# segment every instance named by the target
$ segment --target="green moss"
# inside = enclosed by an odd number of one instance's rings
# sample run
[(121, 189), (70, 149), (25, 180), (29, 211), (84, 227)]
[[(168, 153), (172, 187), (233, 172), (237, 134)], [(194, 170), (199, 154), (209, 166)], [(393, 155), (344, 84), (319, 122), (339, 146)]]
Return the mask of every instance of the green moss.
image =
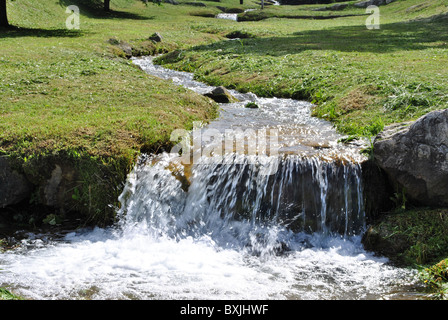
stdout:
[(420, 265), (427, 265), (435, 263), (448, 256), (448, 209), (437, 209), (420, 208), (416, 209), (397, 209), (395, 212), (384, 215), (381, 220), (372, 225), (364, 237), (363, 241), (367, 249), (371, 249), (387, 256), (393, 261), (400, 264), (413, 266)]
[(255, 103), (254, 102), (250, 102), (246, 104), (245, 107), (246, 108), (256, 109), (260, 107)]

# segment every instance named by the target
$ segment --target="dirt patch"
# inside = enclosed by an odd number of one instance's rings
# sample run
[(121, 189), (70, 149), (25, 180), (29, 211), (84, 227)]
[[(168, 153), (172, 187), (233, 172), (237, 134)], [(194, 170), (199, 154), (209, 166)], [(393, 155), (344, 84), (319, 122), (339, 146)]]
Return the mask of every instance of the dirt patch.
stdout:
[(348, 113), (352, 111), (359, 110), (364, 110), (369, 105), (373, 102), (374, 98), (373, 96), (366, 94), (362, 89), (356, 88), (348, 93), (346, 96), (341, 99), (339, 104), (340, 108), (344, 113)]

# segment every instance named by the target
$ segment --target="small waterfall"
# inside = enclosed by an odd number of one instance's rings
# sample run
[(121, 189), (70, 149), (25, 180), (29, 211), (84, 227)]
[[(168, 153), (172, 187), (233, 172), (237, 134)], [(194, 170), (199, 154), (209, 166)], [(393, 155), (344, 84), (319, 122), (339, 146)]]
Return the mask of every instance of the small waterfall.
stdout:
[[(251, 232), (256, 232), (261, 237), (259, 229), (273, 227), (295, 233), (305, 232), (348, 237), (361, 234), (365, 227), (361, 167), (360, 162), (365, 159), (359, 153), (360, 146), (347, 146), (337, 142), (341, 137), (329, 122), (311, 117), (311, 104), (291, 99), (261, 98), (251, 93), (243, 94), (230, 90), (232, 94), (239, 99), (238, 103), (222, 104), (219, 118), (204, 127), (195, 127), (189, 135), (189, 144), (198, 139), (198, 143), (193, 142), (193, 153), (219, 146), (217, 153), (213, 156), (203, 151), (192, 164), (182, 165), (184, 159), (175, 154), (165, 154), (152, 157), (135, 169), (132, 186), (124, 190), (122, 220), (131, 223), (144, 220), (148, 226), (172, 237), (187, 236), (197, 237), (209, 233), (214, 235), (214, 240), (243, 246), (248, 243)], [(143, 58), (133, 61), (151, 74), (173, 78), (175, 82), (202, 94), (214, 88), (194, 81), (192, 74), (170, 70), (154, 65), (151, 58)], [(253, 150), (276, 149), (273, 154), (249, 152), (249, 144)], [(254, 110), (243, 107), (249, 101), (258, 104), (259, 108)], [(231, 147), (222, 152), (229, 142)], [(208, 136), (213, 136), (211, 143)], [(233, 142), (241, 148), (234, 147)]]
[[(280, 245), (285, 247), (287, 240), (283, 236), (301, 232), (346, 237), (360, 234), (365, 226), (360, 165), (356, 163), (323, 160), (316, 157), (310, 158), (294, 155), (266, 156), (257, 156), (253, 159), (246, 155), (228, 154), (218, 163), (214, 158), (203, 157), (195, 165), (183, 166), (176, 155), (164, 154), (155, 157), (150, 157), (136, 168), (121, 197), (122, 209), (120, 213), (123, 230), (145, 227), (149, 232), (177, 239), (188, 237), (199, 238), (204, 235), (208, 235), (219, 245), (225, 247), (258, 247), (265, 245), (265, 250), (271, 251)], [(266, 167), (271, 167), (270, 174), (266, 174)], [(189, 185), (183, 188), (187, 179)]]

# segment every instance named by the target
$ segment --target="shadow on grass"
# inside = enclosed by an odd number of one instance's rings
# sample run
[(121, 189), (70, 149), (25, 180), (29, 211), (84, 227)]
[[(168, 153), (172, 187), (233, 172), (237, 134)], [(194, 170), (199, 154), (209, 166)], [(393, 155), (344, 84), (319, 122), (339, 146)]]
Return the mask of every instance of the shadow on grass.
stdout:
[(75, 5), (79, 7), (82, 15), (84, 15), (90, 18), (101, 19), (122, 19), (145, 20), (149, 20), (154, 19), (154, 16), (148, 16), (130, 12), (123, 11), (119, 11), (111, 10), (107, 12), (104, 9), (104, 4), (103, 0), (59, 0), (59, 4), (64, 7), (67, 7), (71, 5)]
[(9, 26), (11, 27), (5, 28), (0, 27), (0, 39), (3, 38), (36, 37), (48, 37), (46, 38), (55, 37), (81, 37), (87, 33), (81, 30), (71, 30), (63, 28), (64, 29), (53, 29), (31, 28), (25, 28), (13, 26)]
[(389, 53), (398, 51), (417, 50), (424, 50), (428, 48), (448, 48), (448, 15), (441, 15), (428, 19), (401, 23), (383, 24), (379, 30), (369, 30), (363, 25), (339, 27), (327, 29), (298, 32), (294, 32), (291, 36), (248, 39), (238, 41), (223, 41), (210, 45), (197, 46), (191, 50), (196, 51), (211, 51), (221, 48), (223, 54), (248, 53), (256, 55), (264, 55), (279, 56), (298, 53), (308, 50), (331, 50), (345, 52), (356, 52)]

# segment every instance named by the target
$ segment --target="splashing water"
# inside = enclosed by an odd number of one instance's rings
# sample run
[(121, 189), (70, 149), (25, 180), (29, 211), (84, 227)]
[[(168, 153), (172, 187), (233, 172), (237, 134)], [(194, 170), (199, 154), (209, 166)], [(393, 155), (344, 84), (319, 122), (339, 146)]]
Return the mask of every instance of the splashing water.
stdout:
[[(378, 258), (363, 250), (359, 235), (347, 235), (358, 230), (345, 227), (353, 220), (343, 222), (345, 235), (321, 230), (332, 230), (332, 223), (318, 222), (314, 224), (316, 232), (294, 232), (289, 228), (288, 213), (280, 210), (283, 206), (276, 203), (282, 196), (272, 196), (272, 190), (261, 190), (257, 198), (252, 198), (250, 187), (241, 194), (238, 179), (244, 176), (244, 170), (213, 164), (199, 164), (193, 170), (192, 183), (186, 192), (181, 187), (181, 183), (168, 167), (173, 156), (165, 154), (159, 156), (155, 163), (152, 157), (136, 168), (129, 178), (120, 200), (123, 205), (119, 224), (113, 228), (69, 233), (62, 240), (45, 242), (38, 239), (25, 240), (20, 250), (1, 254), (1, 282), (10, 284), (22, 294), (34, 299), (224, 299), (369, 299), (392, 298), (406, 294), (400, 287), (408, 282), (412, 275), (409, 271), (388, 266), (385, 258)], [(259, 177), (253, 172), (248, 172), (248, 185), (262, 182), (267, 176)], [(284, 176), (285, 181), (276, 181), (277, 186), (288, 185), (286, 168), (278, 171), (278, 177)], [(248, 199), (253, 199), (249, 211), (237, 212)], [(353, 225), (362, 224), (362, 217), (355, 216)], [(215, 174), (218, 183), (213, 183), (210, 176)], [(264, 206), (264, 216), (257, 212)], [(222, 170), (234, 172), (224, 176)], [(319, 203), (319, 195), (315, 200)]]
[[(280, 131), (279, 155), (253, 155), (230, 153), (220, 158), (203, 156), (193, 164), (184, 164), (178, 154), (144, 155), (129, 176), (120, 198), (121, 208), (118, 212), (118, 224), (111, 227), (71, 232), (61, 238), (30, 235), (17, 249), (0, 253), (0, 286), (8, 285), (17, 293), (33, 299), (345, 299), (385, 299), (414, 298), (415, 292), (408, 285), (413, 283), (415, 274), (411, 271), (390, 266), (385, 258), (377, 257), (364, 250), (360, 241), (365, 227), (360, 166), (355, 149), (336, 143), (340, 137), (328, 123), (310, 117), (310, 104), (287, 99), (269, 99), (233, 92), (242, 102), (223, 105), (220, 117), (208, 126), (217, 130), (274, 128)], [(192, 76), (154, 66), (148, 58), (134, 61), (147, 71), (160, 76), (168, 76), (176, 82), (204, 93), (211, 88), (193, 80)], [(256, 101), (260, 109), (248, 110), (242, 106), (248, 101)], [(274, 164), (276, 168), (263, 175), (264, 169)]]

